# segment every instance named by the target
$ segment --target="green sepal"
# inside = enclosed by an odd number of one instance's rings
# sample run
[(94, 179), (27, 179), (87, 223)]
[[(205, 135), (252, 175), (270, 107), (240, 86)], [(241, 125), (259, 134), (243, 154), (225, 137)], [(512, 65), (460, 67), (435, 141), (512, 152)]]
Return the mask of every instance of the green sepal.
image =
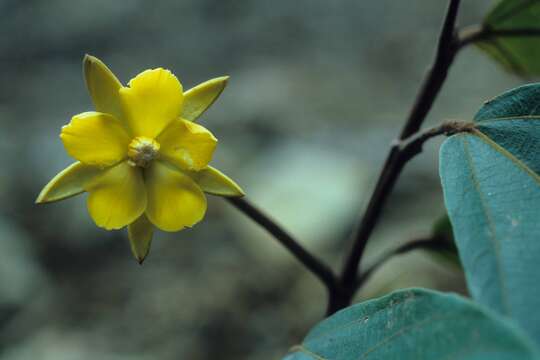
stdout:
[(144, 214), (134, 222), (128, 226), (128, 236), (130, 243), (131, 250), (136, 260), (140, 263), (141, 265), (149, 253), (153, 236), (154, 227), (153, 225)]
[(206, 81), (190, 89), (184, 93), (184, 103), (181, 118), (191, 121), (194, 121), (208, 109), (212, 105), (222, 92), (227, 84), (229, 77), (227, 76), (223, 76)]
[(60, 172), (42, 189), (35, 202), (38, 203), (47, 203), (62, 200), (79, 194), (85, 191), (85, 185), (90, 181), (98, 174), (102, 171), (99, 167), (86, 165), (79, 162), (75, 162)]

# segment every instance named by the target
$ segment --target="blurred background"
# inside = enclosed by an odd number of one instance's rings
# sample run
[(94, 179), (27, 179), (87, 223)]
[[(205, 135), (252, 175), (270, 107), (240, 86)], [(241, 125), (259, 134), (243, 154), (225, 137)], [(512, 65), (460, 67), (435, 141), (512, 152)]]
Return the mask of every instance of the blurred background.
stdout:
[[(200, 120), (220, 141), (213, 164), (239, 182), (252, 200), (296, 236), (304, 245), (337, 269), (350, 245), (347, 239), (364, 207), (391, 142), (399, 132), (433, 52), (446, 1), (420, 0), (401, 1), (245, 0), (122, 1), (0, 0), (0, 154), (0, 360), (63, 359), (278, 359), (322, 317), (326, 301), (324, 288), (266, 233), (220, 198), (210, 198), (208, 215), (199, 226), (175, 234), (157, 232), (150, 255), (142, 267), (132, 258), (125, 231), (108, 232), (95, 227), (86, 210), (85, 195), (47, 206), (34, 206), (34, 199), (49, 179), (70, 163), (57, 134), (74, 114), (92, 109), (81, 74), (81, 62), (85, 52), (101, 58), (124, 83), (143, 69), (162, 66), (178, 75), (186, 89), (215, 76), (231, 75), (229, 85), (218, 101)], [(428, 235), (435, 221), (444, 213), (437, 169), (438, 138), (406, 168), (369, 245), (365, 265), (401, 243)], [(470, 119), (484, 101), (523, 81), (502, 72), (496, 64), (472, 47), (461, 52), (425, 126), (449, 119)], [(419, 286), (465, 292), (460, 269), (422, 251), (396, 257), (379, 270), (357, 297), (359, 301), (400, 287)], [(478, 23), (492, 4), (490, 0), (463, 1), (460, 25)]]

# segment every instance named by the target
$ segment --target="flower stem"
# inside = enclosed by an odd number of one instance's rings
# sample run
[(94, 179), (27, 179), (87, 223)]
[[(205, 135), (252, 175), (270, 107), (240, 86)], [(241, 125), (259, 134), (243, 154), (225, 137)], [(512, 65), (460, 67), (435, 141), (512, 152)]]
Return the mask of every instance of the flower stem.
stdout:
[(227, 198), (227, 201), (266, 230), (282, 245), (288, 250), (310, 271), (325, 285), (330, 294), (336, 292), (337, 280), (332, 270), (320, 260), (310, 253), (297, 241), (274, 221), (243, 197), (244, 198)]

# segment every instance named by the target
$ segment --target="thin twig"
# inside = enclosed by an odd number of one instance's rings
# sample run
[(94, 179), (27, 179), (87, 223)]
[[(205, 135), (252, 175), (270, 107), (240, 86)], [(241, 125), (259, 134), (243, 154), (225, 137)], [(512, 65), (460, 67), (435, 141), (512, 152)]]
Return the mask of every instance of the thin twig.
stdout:
[(458, 34), (458, 45), (460, 48), (475, 42), (484, 41), (502, 37), (540, 37), (540, 28), (529, 28), (507, 29), (494, 29), (481, 25), (472, 25), (461, 30)]
[(240, 211), (246, 215), (266, 230), (280, 243), (287, 249), (309, 270), (324, 284), (329, 292), (335, 292), (335, 288), (337, 283), (336, 277), (330, 268), (317, 258), (310, 253), (298, 242), (275, 222), (253, 205), (245, 198), (227, 198), (228, 201)]
[[(343, 290), (337, 295), (338, 299), (330, 299), (333, 306), (328, 309), (330, 314), (348, 305), (354, 295), (356, 288), (357, 275), (363, 253), (368, 240), (379, 218), (384, 205), (393, 188), (400, 173), (408, 159), (400, 150), (399, 144), (395, 144), (391, 149), (358, 229), (355, 236), (353, 246), (346, 261), (341, 274), (339, 287)], [(449, 4), (441, 31), (434, 63), (428, 72), (417, 96), (414, 104), (398, 139), (403, 140), (418, 132), (427, 114), (431, 108), (447, 76), (448, 71), (459, 49), (456, 35), (455, 26), (460, 0), (449, 0)]]
[(442, 135), (450, 136), (458, 133), (471, 132), (475, 129), (475, 124), (471, 122), (457, 121), (445, 121), (439, 125), (417, 133), (407, 139), (399, 141), (397, 143), (401, 160), (407, 162), (416, 155), (420, 153), (425, 142), (430, 139), (437, 136)]
[(450, 0), (446, 15), (439, 38), (435, 59), (432, 66), (429, 70), (422, 85), (400, 135), (400, 139), (404, 139), (417, 132), (420, 128), (424, 120), (431, 108), (447, 76), (448, 71), (452, 63), (459, 48), (458, 46), (455, 26), (460, 0)]
[(356, 288), (359, 288), (368, 281), (371, 276), (383, 265), (388, 261), (395, 256), (407, 253), (418, 249), (433, 250), (444, 250), (449, 248), (440, 237), (429, 237), (408, 242), (389, 252), (384, 255), (366, 270), (362, 272), (362, 275), (357, 279)]

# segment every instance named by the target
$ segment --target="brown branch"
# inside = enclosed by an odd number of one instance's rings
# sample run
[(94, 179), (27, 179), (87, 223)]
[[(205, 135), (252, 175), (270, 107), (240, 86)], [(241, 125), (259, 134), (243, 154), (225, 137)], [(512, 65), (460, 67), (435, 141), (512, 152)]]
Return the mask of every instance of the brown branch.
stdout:
[(440, 34), (434, 63), (428, 71), (405, 124), (400, 135), (400, 139), (404, 139), (417, 132), (420, 128), (424, 120), (431, 108), (447, 76), (448, 71), (459, 49), (456, 33), (455, 26), (460, 0), (450, 0), (444, 22)]
[[(335, 301), (338, 308), (330, 310), (336, 310), (349, 304), (356, 290), (355, 285), (360, 262), (368, 240), (378, 221), (384, 205), (394, 186), (404, 166), (408, 160), (400, 150), (399, 146), (393, 145), (386, 160), (355, 237), (353, 245), (341, 274), (340, 281), (346, 295), (342, 301)], [(456, 21), (460, 0), (450, 0), (439, 38), (435, 59), (424, 80), (405, 124), (398, 139), (403, 140), (418, 132), (441, 89), (449, 70), (460, 47), (456, 33)]]
[[(383, 207), (395, 184), (404, 166), (416, 150), (421, 151), (421, 145), (410, 151), (402, 151), (398, 143), (391, 148), (365, 212), (355, 236), (353, 246), (343, 268), (340, 278), (340, 287), (342, 291), (336, 298), (330, 301), (334, 306), (328, 309), (330, 314), (350, 304), (356, 290), (357, 275), (361, 259), (368, 240), (380, 217)], [(434, 62), (427, 74), (398, 140), (403, 140), (418, 132), (427, 114), (431, 108), (447, 76), (448, 71), (459, 49), (456, 35), (455, 26), (460, 0), (450, 0), (439, 38), (437, 50)]]
[(293, 254), (294, 257), (299, 261), (321, 281), (326, 287), (329, 293), (336, 292), (337, 280), (332, 270), (320, 260), (307, 251), (305, 248), (275, 222), (253, 205), (245, 198), (227, 198), (228, 202), (250, 218), (266, 230), (282, 245)]

